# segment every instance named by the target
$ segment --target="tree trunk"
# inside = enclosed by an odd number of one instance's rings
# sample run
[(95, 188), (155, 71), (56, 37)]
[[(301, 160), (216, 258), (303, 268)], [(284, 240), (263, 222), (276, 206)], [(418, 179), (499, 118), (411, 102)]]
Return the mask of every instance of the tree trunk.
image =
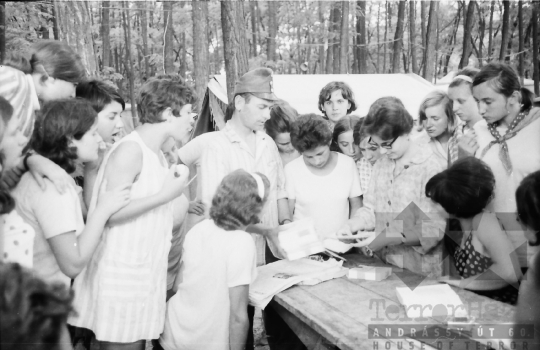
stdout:
[(504, 0), (503, 3), (503, 8), (502, 29), (501, 35), (502, 35), (500, 51), (499, 56), (499, 61), (503, 61), (506, 56), (505, 53), (506, 53), (509, 37), (509, 29), (510, 7), (510, 1), (506, 0)]
[(194, 0), (192, 2), (193, 41), (193, 69), (194, 73), (193, 77), (195, 84), (196, 95), (198, 98), (198, 105), (196, 110), (201, 110), (202, 104), (206, 90), (209, 74), (209, 62), (208, 41), (208, 37), (206, 29), (206, 19), (208, 16), (208, 1)]
[(356, 27), (357, 31), (357, 53), (358, 63), (357, 61), (358, 72), (361, 74), (367, 74), (367, 57), (366, 34), (366, 1), (357, 1), (359, 12), (356, 17), (357, 19)]
[(333, 24), (335, 37), (334, 41), (333, 50), (333, 74), (339, 74), (340, 62), (341, 62), (340, 57), (340, 42), (339, 38), (340, 34), (341, 13), (340, 4), (339, 2), (335, 2), (334, 7), (334, 11)]
[[(235, 83), (237, 78), (237, 72), (235, 52), (234, 25), (234, 4), (229, 1), (220, 1), (221, 11), (221, 17), (223, 38), (226, 79), (228, 102), (231, 103), (233, 102)], [(272, 45), (269, 39), (268, 48)], [(269, 53), (274, 52), (269, 49)]]
[(239, 77), (246, 73), (249, 69), (249, 46), (246, 34), (247, 34), (247, 28), (245, 20), (244, 11), (244, 1), (232, 1), (235, 5), (236, 22), (234, 26), (234, 30), (236, 43), (237, 57), (237, 73)]
[[(380, 61), (380, 16), (381, 2), (378, 3), (377, 22), (377, 55), (376, 72), (379, 73)], [(369, 55), (369, 50), (368, 53)]]
[(59, 29), (59, 23), (58, 18), (59, 14), (57, 10), (57, 1), (55, 0), (53, 0), (52, 5), (52, 14), (53, 28), (53, 32), (54, 40), (60, 40), (59, 34), (60, 36)]
[(479, 41), (478, 54), (478, 58), (479, 66), (482, 67), (483, 65), (483, 49), (484, 45), (485, 29), (485, 22), (484, 13), (483, 9), (481, 10), (478, 4), (478, 2), (475, 2), (476, 8), (478, 12), (478, 18), (479, 24), (478, 31)]
[(277, 18), (277, 13), (279, 9), (279, 1), (268, 1), (268, 26), (267, 49), (267, 60), (277, 62), (276, 49), (276, 41), (278, 25)]
[(257, 2), (253, 0), (249, 1), (250, 9), (251, 24), (252, 36), (252, 57), (256, 57), (257, 55), (257, 42), (258, 44), (257, 36), (258, 32), (257, 30), (257, 26), (256, 22), (257, 22), (256, 10)]
[(426, 25), (427, 21), (426, 21), (428, 9), (428, 5), (429, 1), (424, 0), (420, 2), (421, 4), (421, 21), (420, 19), (421, 27), (421, 32), (422, 38), (421, 42), (425, 52), (427, 38), (426, 37), (427, 33), (426, 32)]
[(102, 1), (102, 21), (101, 25), (102, 45), (102, 61), (103, 67), (110, 67), (111, 65), (109, 53), (111, 48), (110, 47), (110, 11), (109, 9), (110, 5), (110, 1)]
[(522, 86), (524, 82), (524, 47), (523, 24), (523, 0), (519, 0), (518, 7), (518, 21), (519, 41), (519, 45), (518, 49), (519, 55), (519, 74)]
[(469, 57), (471, 53), (471, 31), (473, 26), (475, 1), (470, 0), (469, 3), (464, 23), (463, 49), (462, 56), (459, 65), (459, 70), (469, 65)]
[(336, 34), (334, 30), (335, 25), (334, 24), (334, 8), (336, 5), (336, 3), (330, 3), (329, 10), (328, 33), (328, 43), (326, 61), (326, 74), (332, 74), (334, 73), (333, 69), (334, 65), (333, 60), (335, 59), (334, 54), (334, 47), (336, 38)]
[(535, 95), (538, 96), (540, 95), (540, 69), (539, 54), (540, 56), (539, 47), (539, 40), (540, 34), (539, 30), (540, 12), (540, 2), (533, 3), (532, 17), (531, 19), (532, 23), (532, 27), (533, 55), (533, 69), (534, 89)]
[(125, 59), (127, 63), (126, 69), (129, 69), (128, 73), (129, 85), (129, 93), (131, 105), (131, 109), (133, 124), (135, 127), (139, 124), (136, 111), (137, 111), (135, 104), (134, 81), (134, 71), (133, 62), (131, 58), (131, 34), (130, 23), (127, 21), (130, 17), (129, 7), (127, 2), (123, 1), (121, 6), (125, 8), (122, 12), (122, 21), (124, 32), (126, 52)]
[(412, 69), (413, 73), (417, 74), (419, 73), (418, 69), (418, 65), (416, 53), (416, 43), (415, 20), (415, 12), (416, 8), (415, 1), (411, 1), (409, 4), (409, 27), (410, 33), (409, 44), (411, 48), (411, 57)]
[(495, 1), (491, 1), (490, 8), (489, 30), (488, 45), (488, 49), (487, 62), (488, 62), (492, 61), (493, 57), (493, 18), (495, 3)]
[(400, 0), (398, 7), (398, 15), (396, 28), (395, 32), (393, 48), (393, 52), (392, 73), (400, 73), (400, 62), (402, 49), (403, 45), (404, 27), (404, 23), (406, 0)]
[(423, 78), (431, 82), (432, 82), (434, 77), (435, 53), (436, 38), (437, 20), (437, 13), (438, 1), (431, 1), (429, 9), (429, 15), (427, 27), (426, 40), (426, 48), (424, 56), (424, 62)]
[[(321, 42), (324, 42), (325, 37), (324, 32), (325, 32), (324, 15), (324, 5), (325, 3), (321, 1), (322, 2), (318, 2), (318, 12), (319, 20), (321, 27), (320, 31), (321, 33)], [(324, 74), (325, 72), (325, 58), (324, 45), (320, 45), (319, 48), (319, 55), (318, 59), (319, 63), (319, 70), (320, 74)]]
[(146, 8), (146, 2), (138, 2), (140, 10), (141, 33), (142, 39), (142, 47), (144, 59), (144, 69), (145, 75), (148, 79), (150, 76), (149, 56), (148, 43), (148, 20), (147, 18), (148, 14)]
[(349, 70), (348, 63), (349, 41), (349, 1), (341, 1), (342, 7), (341, 25), (340, 46), (340, 57), (339, 74), (347, 74)]
[(174, 63), (173, 40), (173, 16), (172, 14), (174, 1), (162, 1), (163, 7), (164, 31), (164, 39), (163, 58), (164, 64), (163, 69), (165, 74), (174, 74)]
[(0, 1), (0, 64), (3, 63), (6, 57), (6, 34), (5, 36), (6, 29), (5, 31), (6, 25), (6, 13), (5, 9), (6, 3), (5, 1)]
[(383, 52), (383, 74), (387, 73), (386, 69), (387, 51), (387, 40), (388, 24), (389, 18), (388, 11), (389, 5), (387, 0), (385, 3), (385, 26), (384, 37), (383, 41), (384, 41), (383, 45), (384, 49)]

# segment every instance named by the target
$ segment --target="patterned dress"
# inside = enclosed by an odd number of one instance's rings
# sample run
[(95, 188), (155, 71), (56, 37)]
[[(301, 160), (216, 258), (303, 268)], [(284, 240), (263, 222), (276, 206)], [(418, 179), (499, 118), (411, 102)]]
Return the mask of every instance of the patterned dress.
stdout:
[[(173, 219), (172, 210), (172, 201), (127, 222), (106, 228), (94, 255), (86, 268), (75, 280), (73, 287), (75, 291), (74, 306), (79, 316), (72, 316), (68, 321), (71, 325), (92, 330), (99, 341), (128, 343), (144, 339), (157, 339), (163, 330), (166, 306), (165, 299), (166, 293), (167, 259), (171, 244)], [(148, 148), (135, 130), (113, 146), (112, 150), (105, 157), (97, 176), (90, 211), (95, 207), (99, 189), (103, 180), (104, 172), (110, 156), (119, 145), (125, 142), (135, 142), (142, 148), (142, 168), (138, 178), (131, 188), (131, 200), (149, 197), (159, 192), (168, 171), (166, 161), (163, 155), (158, 156)]]
[[(457, 247), (454, 253), (455, 265), (462, 279), (463, 279), (478, 275), (486, 271), (493, 264), (492, 259), (476, 251), (472, 243), (473, 234), (469, 234), (468, 238), (465, 241), (463, 248)], [(518, 289), (509, 285), (498, 290), (484, 291), (473, 291), (474, 293), (488, 297), (492, 299), (513, 305), (517, 304)]]

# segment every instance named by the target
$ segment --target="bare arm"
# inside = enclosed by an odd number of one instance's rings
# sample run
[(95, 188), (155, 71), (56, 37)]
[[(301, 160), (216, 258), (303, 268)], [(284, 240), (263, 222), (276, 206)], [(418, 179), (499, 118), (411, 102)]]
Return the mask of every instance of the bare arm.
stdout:
[(290, 216), (291, 218), (294, 217), (294, 213), (296, 200), (294, 199), (288, 199), (288, 203)]
[[(181, 176), (176, 179), (174, 175), (175, 169), (171, 168), (161, 191), (148, 197), (134, 200), (128, 205), (111, 216), (108, 222), (109, 225), (115, 225), (132, 219), (145, 213), (170, 201), (180, 195), (185, 186), (188, 175), (188, 171), (183, 172)], [(125, 142), (116, 149), (110, 157), (106, 166), (104, 178), (108, 184), (107, 189), (126, 183), (133, 184), (142, 169), (142, 151), (139, 145), (133, 142)]]
[(287, 198), (277, 199), (278, 213), (278, 222), (282, 222), (287, 219), (292, 221), (292, 215), (290, 211), (290, 203), (288, 199)]
[[(98, 204), (95, 209), (89, 216), (85, 227), (81, 234), (77, 237), (74, 231), (67, 232), (54, 236), (48, 240), (54, 255), (62, 272), (70, 278), (74, 278), (84, 269), (94, 252), (99, 242), (108, 218), (112, 214), (129, 202), (130, 185), (127, 184), (109, 192), (104, 192), (105, 186), (101, 192)], [(47, 218), (41, 218), (41, 220), (47, 220)]]
[(354, 198), (349, 198), (349, 202), (350, 210), (349, 216), (350, 218), (356, 213), (358, 209), (362, 207), (362, 198), (360, 197), (352, 197)]
[(243, 285), (230, 288), (229, 289), (230, 308), (229, 329), (229, 334), (230, 350), (240, 350), (244, 349), (247, 338), (247, 334), (249, 326), (249, 322), (247, 312), (249, 289), (249, 285)]
[(522, 275), (519, 263), (512, 244), (498, 222), (494, 213), (486, 213), (476, 215), (475, 220), (481, 220), (478, 229), (474, 233), (480, 242), (485, 248), (491, 258), (493, 263), (487, 270), (480, 274), (465, 279), (457, 280), (450, 280), (453, 282), (446, 282), (466, 289), (475, 290), (492, 290), (501, 288), (509, 284), (514, 284), (517, 288), (517, 284)]

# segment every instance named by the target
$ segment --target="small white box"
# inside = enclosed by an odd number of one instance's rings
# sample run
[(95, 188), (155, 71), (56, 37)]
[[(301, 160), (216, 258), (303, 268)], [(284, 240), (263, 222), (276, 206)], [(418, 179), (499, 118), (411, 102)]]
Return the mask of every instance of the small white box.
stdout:
[(349, 269), (347, 277), (350, 279), (361, 279), (375, 281), (380, 281), (385, 279), (389, 277), (392, 273), (392, 267), (383, 267), (363, 266), (363, 265), (358, 267)]

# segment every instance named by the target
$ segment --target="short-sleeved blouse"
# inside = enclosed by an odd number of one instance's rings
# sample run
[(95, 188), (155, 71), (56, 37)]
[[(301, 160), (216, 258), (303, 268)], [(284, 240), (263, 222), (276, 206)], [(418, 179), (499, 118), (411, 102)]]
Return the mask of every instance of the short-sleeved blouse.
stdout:
[(405, 166), (394, 175), (396, 162), (385, 156), (378, 160), (374, 167), (368, 191), (364, 196), (364, 206), (358, 210), (356, 215), (364, 222), (366, 227), (375, 227), (375, 232), (393, 237), (403, 236), (405, 231), (411, 231), (419, 235), (420, 245), (416, 246), (399, 245), (389, 246), (382, 250), (381, 254), (390, 263), (423, 275), (438, 276), (442, 274), (442, 246), (441, 242), (446, 224), (444, 209), (425, 196), (425, 186), (431, 177), (444, 170), (444, 165), (438, 160), (429, 147), (418, 147), (418, 151), (411, 160), (410, 164)]

